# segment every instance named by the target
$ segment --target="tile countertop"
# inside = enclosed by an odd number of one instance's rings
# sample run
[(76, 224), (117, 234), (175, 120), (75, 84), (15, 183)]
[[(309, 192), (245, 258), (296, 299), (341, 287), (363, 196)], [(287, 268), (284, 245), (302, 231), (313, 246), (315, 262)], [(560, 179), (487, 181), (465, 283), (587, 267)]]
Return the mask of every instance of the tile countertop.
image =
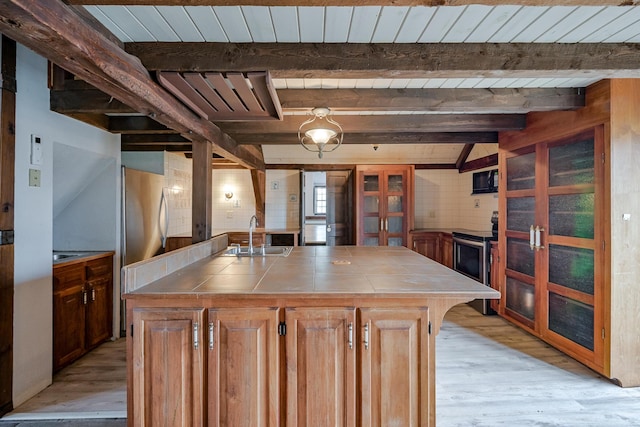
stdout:
[(175, 298), (180, 296), (191, 297), (195, 295), (242, 295), (254, 297), (263, 296), (307, 296), (312, 297), (332, 295), (344, 297), (381, 296), (415, 297), (419, 295), (428, 296), (499, 299), (498, 292), (439, 264), (404, 247), (358, 247), (354, 246), (322, 247), (295, 247), (289, 257), (234, 257), (214, 255), (196, 262), (124, 296), (127, 300), (145, 296)]

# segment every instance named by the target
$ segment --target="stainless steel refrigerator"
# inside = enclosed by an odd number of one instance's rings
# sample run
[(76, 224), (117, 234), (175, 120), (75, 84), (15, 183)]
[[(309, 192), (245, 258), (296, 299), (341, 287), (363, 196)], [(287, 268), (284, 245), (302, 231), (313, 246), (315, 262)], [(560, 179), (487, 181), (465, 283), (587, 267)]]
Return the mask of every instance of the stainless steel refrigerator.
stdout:
[[(122, 166), (122, 210), (121, 267), (153, 257), (164, 252), (169, 222), (167, 200), (164, 188), (164, 176), (158, 174), (127, 168)], [(126, 308), (124, 299), (121, 304), (121, 317), (120, 328), (122, 337), (126, 336)], [(121, 291), (125, 291), (123, 282), (121, 282)]]
[(168, 211), (167, 200), (164, 188), (164, 176), (158, 174), (122, 167), (123, 196), (122, 211), (123, 218), (122, 261), (123, 266), (150, 258), (164, 252), (168, 227)]

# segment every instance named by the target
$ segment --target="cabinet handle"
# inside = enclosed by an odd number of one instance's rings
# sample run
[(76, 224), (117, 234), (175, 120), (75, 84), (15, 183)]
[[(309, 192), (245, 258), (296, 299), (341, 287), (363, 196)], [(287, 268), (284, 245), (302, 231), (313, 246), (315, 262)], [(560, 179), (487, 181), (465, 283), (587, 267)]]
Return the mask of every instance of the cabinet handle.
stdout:
[(199, 347), (199, 326), (198, 322), (195, 322), (193, 328), (193, 333), (194, 349), (196, 349), (196, 351)]
[(388, 219), (389, 218), (385, 219), (385, 231), (386, 231), (390, 230), (388, 228)]
[(349, 349), (353, 349), (353, 323), (351, 322), (349, 322), (348, 329), (348, 345)]
[(209, 350), (213, 350), (214, 348), (214, 326), (213, 322), (209, 322)]
[(82, 292), (82, 301), (83, 305), (87, 305), (88, 300), (88, 296), (86, 290), (83, 289)]
[(364, 345), (366, 351), (369, 347), (369, 326), (368, 322), (366, 322), (364, 328)]
[(380, 218), (380, 226), (379, 230), (382, 231), (384, 231), (383, 222), (383, 218)]
[(95, 288), (92, 288), (91, 291), (91, 301), (94, 302), (95, 302), (96, 299), (96, 295)]

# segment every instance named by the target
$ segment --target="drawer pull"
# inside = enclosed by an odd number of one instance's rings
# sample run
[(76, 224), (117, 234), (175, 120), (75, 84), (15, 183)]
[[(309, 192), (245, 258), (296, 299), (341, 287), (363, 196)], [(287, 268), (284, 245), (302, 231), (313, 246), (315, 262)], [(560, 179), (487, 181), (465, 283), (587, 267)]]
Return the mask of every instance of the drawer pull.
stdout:
[(214, 348), (214, 326), (213, 322), (210, 322), (209, 325), (209, 350), (213, 350)]
[(348, 345), (349, 349), (353, 349), (353, 323), (351, 322), (349, 322), (348, 329)]

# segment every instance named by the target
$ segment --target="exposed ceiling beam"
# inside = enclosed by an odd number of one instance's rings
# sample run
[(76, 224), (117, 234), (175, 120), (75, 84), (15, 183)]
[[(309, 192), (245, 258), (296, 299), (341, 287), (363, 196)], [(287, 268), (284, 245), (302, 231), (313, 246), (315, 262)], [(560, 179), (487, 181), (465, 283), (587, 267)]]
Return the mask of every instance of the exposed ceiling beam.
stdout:
[(474, 144), (466, 144), (461, 151), (461, 152), (456, 162), (456, 167), (459, 171), (465, 163), (472, 150), (473, 150)]
[[(278, 90), (278, 96), (284, 111), (307, 111), (316, 106), (327, 106), (333, 111), (414, 111), (496, 113), (526, 113), (532, 111), (570, 110), (585, 107), (585, 90), (580, 88), (547, 88), (495, 89), (489, 88), (477, 89), (457, 88), (455, 89), (294, 89)], [(314, 105), (309, 105), (311, 99)]]
[[(408, 115), (340, 115), (332, 117), (342, 126), (345, 133), (358, 133), (419, 132), (489, 132), (505, 130), (522, 130), (525, 126), (525, 114), (506, 114), (496, 115), (474, 114), (410, 114)], [(297, 134), (298, 128), (305, 118), (300, 116), (285, 116), (282, 121), (236, 123), (232, 122), (218, 122), (220, 128), (241, 140), (241, 134), (256, 133), (262, 134), (269, 133), (282, 133)]]
[(329, 43), (212, 43), (139, 42), (125, 44), (125, 49), (140, 59), (149, 70), (194, 71), (252, 71), (269, 70), (273, 78), (412, 78), (547, 77), (551, 78), (574, 77), (577, 69), (584, 76), (619, 78), (639, 77), (640, 51), (635, 44), (613, 43), (574, 43), (570, 44), (518, 43), (488, 43), (383, 44)]
[(123, 134), (121, 137), (121, 144), (161, 144), (184, 145), (191, 145), (191, 141), (178, 134)]
[[(301, 6), (301, 0), (188, 0), (184, 1), (168, 0), (67, 0), (69, 4), (84, 5), (162, 5), (167, 6), (180, 4), (194, 6), (236, 6), (240, 5), (255, 6)], [(616, 6), (620, 5), (625, 6), (638, 4), (638, 0), (519, 0), (510, 0), (507, 4), (535, 6), (551, 6), (564, 5), (568, 6), (591, 5), (599, 6), (604, 5)], [(396, 6), (460, 6), (476, 4), (495, 5), (505, 5), (505, 0), (394, 0), (392, 4)], [(389, 1), (375, 0), (304, 0), (304, 6), (382, 6), (389, 5)]]
[[(576, 88), (463, 89), (280, 89), (276, 91), (284, 112), (309, 111), (316, 106), (327, 106), (335, 112), (346, 111), (428, 111), (439, 112), (526, 113), (532, 111), (572, 110), (585, 107), (585, 89)], [(80, 90), (51, 90), (50, 97), (51, 109), (62, 114), (87, 113), (114, 114), (136, 113), (133, 109), (101, 91), (94, 89), (82, 89)]]
[(152, 80), (148, 72), (137, 59), (130, 55), (77, 14), (74, 8), (58, 0), (7, 0), (0, 2), (0, 31), (96, 87), (145, 114), (155, 114), (155, 120), (199, 142), (212, 142), (216, 152), (250, 167), (264, 169), (264, 161), (260, 153), (248, 149), (253, 147), (239, 146), (212, 123), (199, 118)]
[[(397, 131), (398, 132), (380, 133), (348, 133), (344, 135), (343, 144), (411, 144), (444, 143), (448, 144), (457, 143), (498, 143), (498, 132), (415, 132), (411, 133), (407, 132)], [(265, 145), (300, 144), (296, 133), (281, 133), (269, 134), (257, 133), (255, 134), (242, 134), (234, 135), (234, 139), (240, 144)]]

